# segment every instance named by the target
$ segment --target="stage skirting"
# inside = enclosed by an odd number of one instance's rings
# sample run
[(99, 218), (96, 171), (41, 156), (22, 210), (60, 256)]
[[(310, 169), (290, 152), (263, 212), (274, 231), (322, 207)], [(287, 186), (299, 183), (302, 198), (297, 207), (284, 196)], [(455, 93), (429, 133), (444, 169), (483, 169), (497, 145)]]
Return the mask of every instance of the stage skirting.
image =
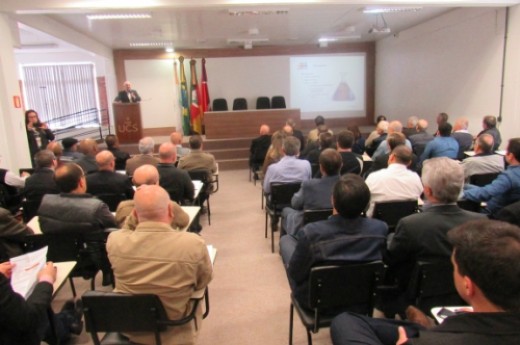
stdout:
[(204, 113), (205, 133), (207, 139), (223, 139), (249, 137), (257, 137), (259, 134), (259, 129), (262, 124), (266, 124), (270, 126), (271, 132), (281, 129), (284, 126), (287, 119), (291, 118), (295, 121), (297, 128), (300, 128), (300, 109), (267, 109), (263, 110), (254, 110), (228, 111), (208, 112)]

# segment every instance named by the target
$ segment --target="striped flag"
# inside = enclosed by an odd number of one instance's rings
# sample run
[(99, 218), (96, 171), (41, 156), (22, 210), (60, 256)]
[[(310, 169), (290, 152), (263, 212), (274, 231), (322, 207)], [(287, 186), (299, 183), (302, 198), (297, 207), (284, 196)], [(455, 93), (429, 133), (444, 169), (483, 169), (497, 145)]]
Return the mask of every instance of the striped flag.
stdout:
[(211, 110), (210, 107), (210, 100), (207, 82), (207, 78), (206, 67), (205, 68), (206, 61), (204, 57), (202, 60), (202, 66), (201, 87), (201, 97), (200, 102), (202, 113), (202, 114), (207, 111)]
[(199, 93), (197, 81), (196, 68), (196, 62), (193, 58), (190, 61), (191, 86), (190, 99), (190, 115), (192, 128), (196, 133), (202, 134), (201, 114), (201, 110), (199, 106)]
[(184, 57), (180, 55), (179, 59), (180, 65), (180, 80), (181, 102), (181, 108), (183, 131), (185, 135), (190, 135), (190, 126), (189, 105), (188, 100), (187, 85), (183, 62), (184, 62)]

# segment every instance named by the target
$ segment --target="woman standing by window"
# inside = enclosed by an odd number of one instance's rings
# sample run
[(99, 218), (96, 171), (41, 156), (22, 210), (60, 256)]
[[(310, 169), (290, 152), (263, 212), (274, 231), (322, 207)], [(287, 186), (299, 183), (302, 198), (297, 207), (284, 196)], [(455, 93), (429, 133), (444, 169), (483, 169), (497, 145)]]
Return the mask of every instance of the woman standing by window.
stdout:
[(32, 162), (35, 154), (42, 149), (46, 149), (49, 142), (53, 141), (55, 137), (51, 130), (48, 127), (46, 123), (40, 122), (37, 112), (34, 110), (30, 109), (25, 112), (25, 118), (27, 134), (30, 152), (31, 160)]

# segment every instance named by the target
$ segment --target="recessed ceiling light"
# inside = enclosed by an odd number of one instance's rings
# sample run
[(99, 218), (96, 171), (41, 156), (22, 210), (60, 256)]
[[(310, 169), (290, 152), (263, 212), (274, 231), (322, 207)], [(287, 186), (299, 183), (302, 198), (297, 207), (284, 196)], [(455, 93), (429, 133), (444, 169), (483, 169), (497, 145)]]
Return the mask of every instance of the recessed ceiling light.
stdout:
[(417, 12), (423, 9), (421, 8), (423, 7), (389, 7), (385, 8), (377, 7), (366, 7), (363, 9), (363, 13), (368, 14), (373, 14), (392, 13), (413, 12)]
[(172, 47), (166, 47), (165, 49), (166, 53), (172, 53), (174, 52), (174, 48)]
[(172, 42), (131, 42), (129, 45), (132, 47), (172, 47)]
[(107, 13), (101, 14), (103, 13), (99, 14), (88, 14), (87, 17), (90, 20), (111, 20), (132, 19), (148, 19), (152, 17), (150, 13), (113, 13), (111, 14)]

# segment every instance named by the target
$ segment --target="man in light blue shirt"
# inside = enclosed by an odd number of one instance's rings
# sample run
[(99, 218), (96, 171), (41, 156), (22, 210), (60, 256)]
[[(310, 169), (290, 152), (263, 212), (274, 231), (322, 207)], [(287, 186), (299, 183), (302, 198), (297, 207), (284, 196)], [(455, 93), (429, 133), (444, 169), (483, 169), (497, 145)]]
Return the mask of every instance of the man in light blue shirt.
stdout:
[(441, 157), (446, 157), (454, 159), (457, 159), (459, 147), (457, 140), (451, 137), (452, 125), (446, 122), (447, 123), (441, 123), (438, 128), (439, 135), (427, 144), (422, 155), (421, 155), (419, 163), (421, 164), (427, 159)]
[(271, 190), (271, 182), (281, 182), (286, 183), (308, 181), (311, 177), (311, 164), (306, 160), (302, 160), (298, 159), (300, 148), (300, 142), (297, 138), (290, 136), (283, 141), (283, 149), (284, 157), (278, 162), (269, 166), (265, 175), (263, 187), (266, 194), (269, 194)]

